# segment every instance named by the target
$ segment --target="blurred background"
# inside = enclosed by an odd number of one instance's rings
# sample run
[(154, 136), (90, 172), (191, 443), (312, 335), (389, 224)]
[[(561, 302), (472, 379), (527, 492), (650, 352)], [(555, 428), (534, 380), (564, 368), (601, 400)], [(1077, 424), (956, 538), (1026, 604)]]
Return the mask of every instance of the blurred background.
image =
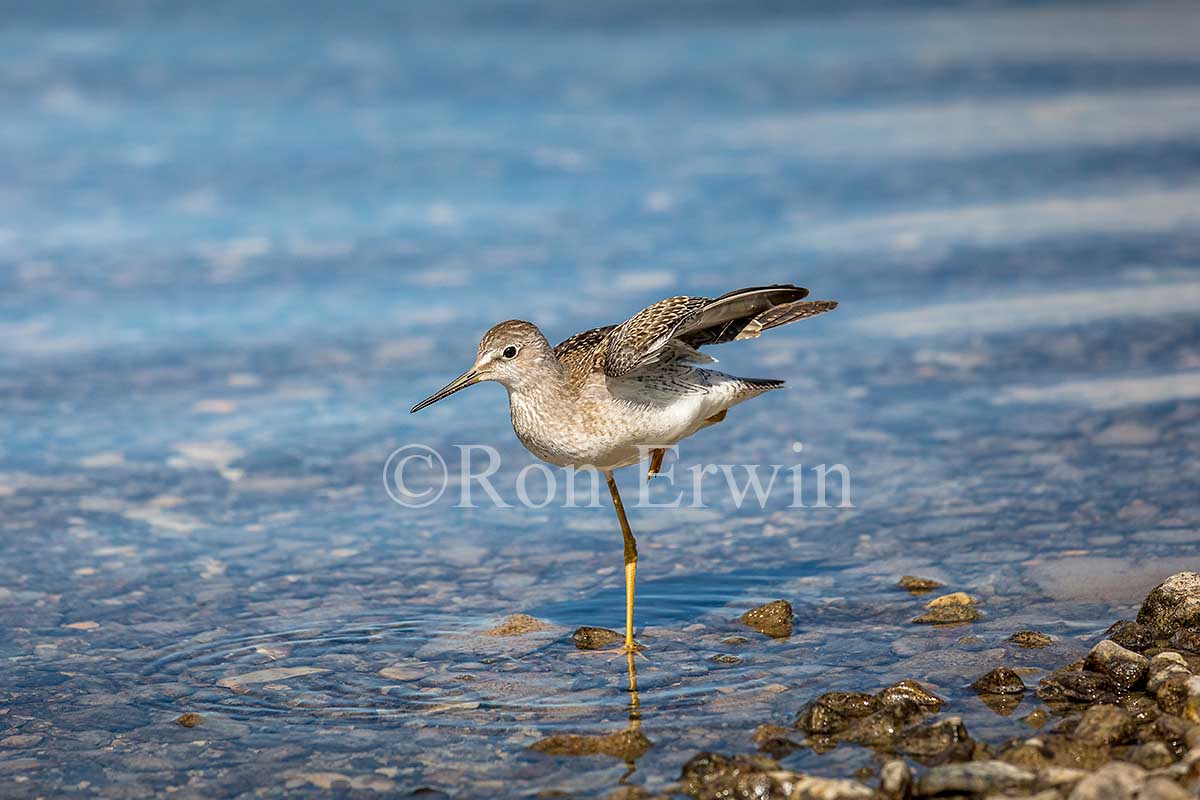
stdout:
[[(621, 759), (548, 757), (526, 749), (545, 734), (618, 730), (629, 714), (621, 662), (579, 658), (566, 636), (575, 625), (620, 625), (620, 553), (610, 509), (402, 509), (389, 501), (379, 476), (388, 453), (405, 442), (494, 444), (504, 456), (499, 485), (532, 460), (514, 439), (500, 388), (477, 387), (412, 418), (406, 409), (470, 365), (479, 335), (502, 318), (534, 320), (554, 342), (673, 294), (716, 295), (743, 285), (794, 281), (842, 304), (837, 312), (716, 353), (731, 372), (785, 378), (791, 388), (746, 405), (684, 447), (679, 466), (732, 456), (738, 463), (792, 463), (800, 440), (805, 464), (846, 463), (856, 508), (792, 510), (787, 486), (763, 509), (636, 510), (631, 521), (642, 545), (639, 635), (657, 654), (641, 672), (643, 731), (654, 743), (630, 780), (660, 789), (698, 748), (747, 753), (758, 722), (784, 723), (816, 691), (917, 677), (957, 703), (973, 732), (1016, 733), (1022, 723), (987, 709), (960, 688), (1001, 657), (1008, 632), (1034, 626), (1061, 642), (1046, 667), (1082, 649), (1165, 575), (1196, 563), (1200, 349), (1200, 15), (1194, 2), (541, 3), (474, 0), (453, 3), (3, 3), (0, 37), (0, 655), (6, 660), (0, 756), (6, 796), (285, 793), (431, 789), (455, 796), (516, 796), (551, 789), (604, 797), (627, 770)], [(914, 629), (920, 604), (892, 588), (899, 574), (916, 571), (978, 596), (987, 614), (970, 631)], [(742, 610), (779, 596), (798, 607), (796, 636), (730, 646)], [(832, 775), (870, 766), (870, 753), (843, 748), (824, 756), (801, 750), (788, 764)], [(480, 636), (500, 615), (529, 612), (551, 627), (529, 640)], [(196, 731), (171, 721), (184, 710), (205, 715)], [(238, 676), (282, 669), (244, 685)]]

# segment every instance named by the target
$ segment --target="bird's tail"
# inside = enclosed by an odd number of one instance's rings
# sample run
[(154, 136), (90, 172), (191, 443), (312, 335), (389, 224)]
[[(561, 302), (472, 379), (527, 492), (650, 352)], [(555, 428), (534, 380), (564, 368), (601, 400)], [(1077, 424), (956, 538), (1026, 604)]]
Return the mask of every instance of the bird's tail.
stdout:
[(773, 379), (747, 378), (741, 378), (742, 381), (752, 387), (760, 389), (764, 391), (783, 387), (785, 384), (785, 380)]

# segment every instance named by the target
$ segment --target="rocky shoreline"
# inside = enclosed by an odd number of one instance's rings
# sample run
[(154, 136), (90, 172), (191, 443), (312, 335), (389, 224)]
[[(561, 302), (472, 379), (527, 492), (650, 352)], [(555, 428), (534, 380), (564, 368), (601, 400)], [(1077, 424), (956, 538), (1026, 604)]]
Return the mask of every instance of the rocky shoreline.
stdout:
[[(754, 735), (758, 753), (729, 755), (701, 752), (684, 764), (678, 785), (657, 796), (638, 787), (624, 787), (612, 796), (627, 799), (684, 794), (696, 800), (906, 800), (910, 798), (979, 798), (983, 800), (1181, 800), (1200, 796), (1200, 573), (1186, 572), (1173, 575), (1148, 594), (1135, 620), (1118, 620), (1087, 655), (1048, 674), (1034, 687), (1027, 687), (1018, 671), (1003, 666), (981, 676), (972, 686), (983, 700), (997, 709), (1032, 690), (1044, 704), (1024, 719), (1038, 732), (1031, 736), (992, 743), (975, 740), (945, 702), (912, 679), (864, 691), (825, 693), (802, 705), (792, 725), (763, 724)], [(778, 760), (802, 746), (820, 753), (839, 746), (864, 746), (876, 752), (881, 766), (869, 780), (820, 777), (783, 768)], [(933, 600), (917, 623), (943, 624), (975, 618), (969, 596), (958, 593)], [(1019, 631), (1009, 640), (1023, 647), (1044, 647), (1051, 640), (1036, 631)], [(776, 627), (782, 611), (778, 601), (742, 619), (751, 626), (768, 616)], [(901, 586), (929, 589), (907, 575)]]

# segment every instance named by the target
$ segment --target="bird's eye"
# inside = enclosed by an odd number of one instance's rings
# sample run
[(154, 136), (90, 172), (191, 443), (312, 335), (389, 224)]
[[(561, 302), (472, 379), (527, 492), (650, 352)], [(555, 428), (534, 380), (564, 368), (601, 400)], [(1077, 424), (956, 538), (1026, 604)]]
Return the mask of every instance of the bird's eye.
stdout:
[(502, 355), (505, 359), (512, 359), (517, 355), (518, 351), (517, 347), (510, 345), (503, 350)]

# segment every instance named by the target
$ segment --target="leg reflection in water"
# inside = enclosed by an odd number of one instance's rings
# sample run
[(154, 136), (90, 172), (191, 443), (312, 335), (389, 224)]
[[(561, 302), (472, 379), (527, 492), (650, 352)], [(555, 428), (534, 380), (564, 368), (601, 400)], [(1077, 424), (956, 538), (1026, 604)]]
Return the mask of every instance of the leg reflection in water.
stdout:
[(636, 763), (653, 744), (640, 732), (641, 718), (636, 668), (633, 652), (627, 652), (625, 656), (627, 661), (629, 690), (628, 725), (625, 729), (605, 734), (562, 734), (550, 736), (535, 742), (531, 747), (533, 751), (558, 756), (584, 756), (601, 755), (621, 759), (626, 763), (627, 769), (619, 782), (624, 783), (636, 770)]

